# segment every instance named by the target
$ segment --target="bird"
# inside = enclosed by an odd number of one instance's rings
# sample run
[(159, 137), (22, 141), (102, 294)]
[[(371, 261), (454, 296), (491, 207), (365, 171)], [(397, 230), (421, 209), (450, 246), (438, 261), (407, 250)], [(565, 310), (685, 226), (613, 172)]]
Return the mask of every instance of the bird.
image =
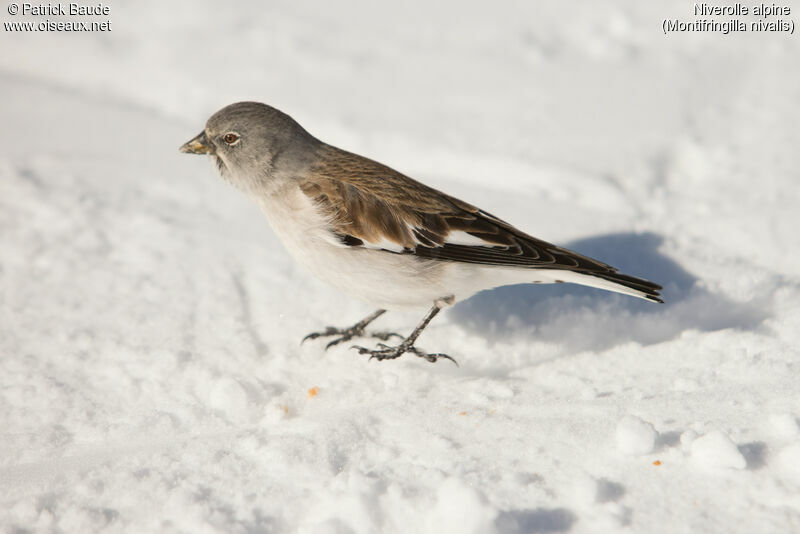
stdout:
[[(223, 179), (257, 202), (273, 230), (292, 257), (313, 274), (347, 294), (375, 306), (376, 311), (348, 328), (329, 326), (302, 339), (332, 338), (325, 349), (356, 338), (372, 336), (382, 341), (372, 348), (354, 344), (359, 353), (378, 360), (392, 360), (409, 353), (431, 362), (455, 359), (444, 353), (428, 353), (414, 344), (421, 333), (441, 310), (480, 291), (506, 285), (526, 283), (572, 283), (607, 290), (661, 303), (661, 285), (622, 273), (606, 263), (531, 236), (507, 222), (479, 208), (415, 180), (377, 161), (336, 147), (319, 140), (288, 115), (271, 106), (256, 102), (237, 102), (220, 109), (209, 118), (202, 132), (180, 147), (182, 153), (210, 155)], [(414, 330), (406, 337), (392, 332), (367, 333), (366, 327), (388, 310), (428, 310)], [(384, 343), (395, 337), (401, 338), (395, 346)]]

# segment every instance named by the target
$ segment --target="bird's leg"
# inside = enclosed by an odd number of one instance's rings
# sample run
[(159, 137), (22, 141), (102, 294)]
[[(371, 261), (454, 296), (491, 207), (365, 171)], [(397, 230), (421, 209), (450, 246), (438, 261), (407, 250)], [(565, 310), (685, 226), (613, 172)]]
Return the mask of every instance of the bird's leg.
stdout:
[(358, 350), (360, 354), (370, 354), (370, 359), (375, 358), (379, 360), (391, 359), (395, 359), (408, 352), (412, 353), (433, 363), (441, 359), (447, 359), (458, 365), (456, 361), (448, 355), (440, 353), (427, 353), (414, 346), (415, 341), (431, 321), (439, 312), (445, 303), (450, 304), (454, 300), (451, 298), (436, 301), (434, 305), (409, 336), (402, 341), (399, 345), (392, 347), (382, 343), (378, 344), (379, 349), (370, 349), (359, 346), (353, 346)]
[[(333, 346), (356, 337), (365, 336), (365, 327), (386, 312), (386, 310), (380, 309), (370, 315), (349, 328), (339, 328), (328, 326), (324, 331), (311, 333), (303, 338), (302, 343), (309, 339), (315, 339), (319, 337), (334, 336), (340, 336), (326, 344), (326, 350)], [(402, 338), (399, 334), (388, 332), (376, 332), (369, 335), (385, 341), (394, 336)]]

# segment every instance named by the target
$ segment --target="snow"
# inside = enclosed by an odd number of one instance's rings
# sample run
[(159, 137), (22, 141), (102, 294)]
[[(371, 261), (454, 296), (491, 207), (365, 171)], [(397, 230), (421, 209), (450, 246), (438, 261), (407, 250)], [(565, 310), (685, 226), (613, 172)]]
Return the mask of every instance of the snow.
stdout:
[(643, 455), (651, 453), (653, 451), (658, 434), (651, 423), (645, 421), (633, 415), (626, 415), (617, 425), (615, 434), (617, 447), (623, 454), (632, 455)]
[(800, 435), (800, 426), (794, 415), (790, 413), (776, 413), (769, 415), (768, 420), (774, 435), (779, 438), (793, 438)]
[(495, 521), (498, 513), (497, 509), (487, 503), (485, 496), (461, 480), (454, 478), (447, 478), (439, 487), (437, 493), (437, 501), (433, 511), (429, 517), (425, 532), (434, 533), (449, 531), (463, 532), (473, 534), (489, 534), (497, 532)]
[[(113, 4), (111, 33), (0, 33), (0, 527), (0, 531), (69, 532), (620, 532), (797, 532), (800, 528), (800, 387), (800, 251), (797, 246), (800, 159), (798, 37), (781, 34), (661, 34), (663, 17), (689, 17), (690, 3), (666, 2), (481, 3), (255, 2), (228, 4), (148, 1)], [(324, 339), (299, 345), (303, 335), (328, 325), (347, 326), (374, 311), (308, 277), (284, 252), (255, 205), (220, 180), (209, 162), (177, 151), (219, 107), (243, 99), (263, 100), (291, 114), (313, 134), (342, 148), (364, 153), (543, 237), (665, 285), (664, 306), (572, 285), (513, 286), (482, 293), (441, 314), (419, 339), (420, 347), (453, 355), (461, 367), (406, 357), (390, 362), (368, 361), (344, 344), (324, 353)], [(374, 327), (409, 332), (421, 317), (389, 312)]]
[(800, 442), (794, 442), (781, 449), (778, 455), (778, 465), (780, 465), (783, 471), (782, 475), (793, 480), (796, 483), (800, 483)]
[(711, 469), (722, 469), (726, 468), (735, 469), (743, 469), (747, 467), (747, 461), (736, 446), (726, 434), (718, 430), (714, 430), (694, 440), (691, 444), (691, 452), (692, 458), (699, 467)]

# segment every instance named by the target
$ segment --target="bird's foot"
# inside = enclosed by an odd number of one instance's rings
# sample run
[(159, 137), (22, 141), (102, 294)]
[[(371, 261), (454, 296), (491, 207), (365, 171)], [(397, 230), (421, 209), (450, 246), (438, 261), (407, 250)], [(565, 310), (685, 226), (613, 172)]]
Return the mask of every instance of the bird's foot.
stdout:
[(383, 343), (379, 343), (377, 349), (370, 349), (360, 346), (356, 346), (350, 347), (358, 350), (360, 354), (370, 354), (370, 360), (374, 358), (380, 361), (390, 359), (395, 359), (406, 353), (412, 353), (432, 363), (434, 363), (441, 359), (446, 359), (451, 361), (458, 366), (458, 362), (448, 355), (441, 353), (426, 353), (409, 342), (406, 341), (394, 347), (389, 346)]
[(395, 336), (402, 339), (401, 335), (391, 332), (380, 332), (366, 333), (364, 325), (358, 324), (348, 328), (340, 328), (329, 326), (322, 332), (313, 332), (304, 337), (301, 344), (308, 340), (312, 340), (320, 337), (339, 336), (328, 343), (325, 348), (326, 350), (342, 342), (351, 340), (355, 337), (373, 337), (381, 340), (386, 341)]

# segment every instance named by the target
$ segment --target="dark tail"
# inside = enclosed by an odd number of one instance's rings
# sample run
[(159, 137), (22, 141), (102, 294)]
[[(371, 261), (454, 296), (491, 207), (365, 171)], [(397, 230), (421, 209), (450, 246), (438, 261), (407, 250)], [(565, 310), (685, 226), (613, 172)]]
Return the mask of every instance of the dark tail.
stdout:
[(590, 273), (594, 276), (608, 281), (634, 290), (642, 293), (642, 297), (657, 303), (661, 303), (665, 302), (661, 298), (660, 292), (663, 288), (659, 285), (644, 279), (639, 278), (615, 272), (613, 273)]

